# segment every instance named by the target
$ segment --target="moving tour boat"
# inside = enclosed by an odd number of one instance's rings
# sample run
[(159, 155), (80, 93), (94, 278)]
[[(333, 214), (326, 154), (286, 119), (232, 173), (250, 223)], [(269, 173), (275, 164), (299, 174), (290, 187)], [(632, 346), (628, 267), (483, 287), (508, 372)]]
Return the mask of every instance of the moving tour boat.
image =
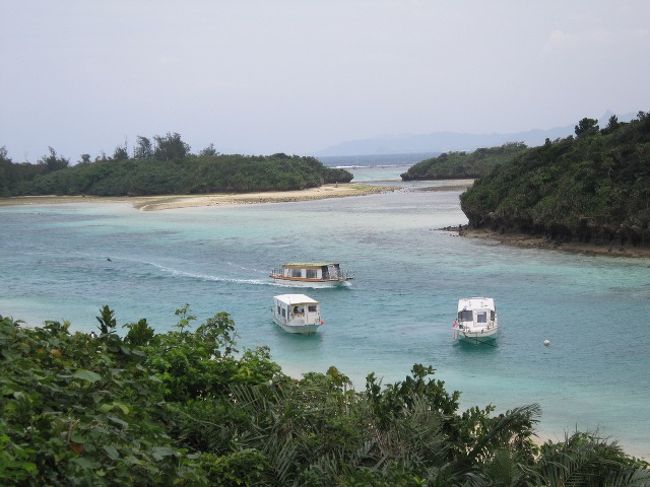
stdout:
[(332, 263), (324, 262), (322, 263), (287, 263), (282, 265), (281, 269), (275, 269), (271, 272), (270, 277), (279, 283), (297, 287), (331, 287), (349, 285), (352, 276), (341, 271), (339, 263)]
[(478, 297), (460, 299), (458, 303), (458, 314), (457, 319), (453, 323), (453, 328), (454, 338), (465, 339), (471, 341), (483, 341), (494, 339), (498, 330), (498, 326), (496, 310), (493, 298)]
[(273, 317), (274, 322), (284, 330), (290, 333), (309, 334), (316, 333), (319, 327), (323, 326), (324, 322), (321, 318), (319, 302), (303, 294), (286, 294), (274, 296)]

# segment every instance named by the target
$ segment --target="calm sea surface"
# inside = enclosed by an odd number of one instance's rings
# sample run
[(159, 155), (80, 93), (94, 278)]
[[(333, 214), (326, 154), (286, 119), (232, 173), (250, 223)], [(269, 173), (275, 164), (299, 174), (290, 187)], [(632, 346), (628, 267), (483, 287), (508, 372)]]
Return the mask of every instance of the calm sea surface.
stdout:
[[(489, 242), (461, 239), (437, 228), (467, 222), (459, 207), (457, 191), (418, 191), (425, 183), (416, 183), (399, 192), (363, 197), (282, 204), (140, 212), (123, 203), (0, 207), (0, 272), (4, 278), (0, 294), (0, 312), (36, 325), (45, 319), (69, 319), (77, 330), (94, 330), (98, 307), (106, 303), (115, 309), (120, 324), (145, 317), (159, 330), (167, 330), (175, 323), (174, 309), (188, 302), (201, 320), (222, 309), (231, 313), (237, 324), (240, 346), (270, 345), (273, 358), (292, 374), (336, 366), (361, 386), (366, 373), (374, 371), (387, 382), (404, 377), (413, 363), (431, 364), (450, 389), (462, 390), (463, 405), (494, 403), (501, 410), (537, 401), (544, 408), (540, 431), (557, 439), (566, 431), (589, 429), (618, 440), (632, 452), (650, 458), (650, 260), (582, 256), (550, 251), (509, 248)], [(293, 291), (270, 283), (267, 271), (285, 261), (332, 259), (357, 276), (351, 289), (307, 289), (307, 293), (321, 301), (326, 324), (320, 335), (308, 337), (287, 335), (271, 322), (272, 295)], [(451, 325), (459, 296), (494, 296), (498, 307), (501, 331), (496, 346), (458, 344), (451, 339)], [(358, 181), (394, 179), (404, 168), (355, 169)], [(543, 347), (544, 338), (551, 340), (551, 347)]]

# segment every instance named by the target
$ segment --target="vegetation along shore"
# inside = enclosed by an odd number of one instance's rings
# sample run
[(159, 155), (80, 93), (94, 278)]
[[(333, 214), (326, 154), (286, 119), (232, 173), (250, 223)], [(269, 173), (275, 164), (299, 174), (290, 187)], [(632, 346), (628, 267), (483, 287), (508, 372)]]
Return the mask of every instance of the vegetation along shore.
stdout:
[(403, 181), (418, 180), (455, 179), (473, 179), (487, 175), (494, 167), (507, 161), (526, 150), (526, 145), (522, 143), (508, 143), (499, 147), (485, 148), (479, 148), (472, 152), (452, 152), (444, 153), (436, 157), (421, 161), (409, 168), (401, 177)]
[(541, 413), (539, 406), (525, 405), (496, 415), (491, 405), (460, 410), (460, 392), (448, 392), (431, 367), (417, 364), (403, 381), (385, 385), (373, 373), (367, 376), (365, 390), (355, 391), (347, 377), (333, 366), (325, 373), (307, 373), (300, 380), (288, 377), (270, 357), (269, 348), (237, 351), (235, 325), (227, 313), (218, 313), (197, 327), (187, 304), (177, 310), (178, 324), (173, 331), (157, 334), (145, 319), (118, 327), (113, 311), (106, 306), (99, 311), (97, 333), (71, 332), (68, 322), (46, 321), (42, 327), (29, 328), (8, 317), (0, 317), (0, 365), (3, 369), (0, 408), (0, 484), (5, 485), (142, 485), (299, 486), (544, 485), (649, 485), (648, 463), (625, 453), (616, 443), (593, 434), (576, 432), (559, 442), (536, 443), (535, 426)]
[(461, 196), (461, 208), (468, 218), (470, 227), (492, 230), (502, 234), (511, 233), (538, 236), (559, 243), (577, 242), (615, 248), (625, 246), (650, 248), (650, 113), (639, 112), (637, 118), (627, 123), (619, 123), (615, 115), (610, 118), (607, 127), (601, 129), (593, 119), (583, 118), (575, 128), (575, 136), (553, 141), (547, 140), (544, 145), (525, 150), (508, 161), (495, 167), (489, 174), (477, 180), (473, 186)]
[(444, 227), (440, 230), (451, 232), (460, 237), (491, 241), (510, 246), (524, 248), (546, 249), (578, 254), (591, 255), (604, 255), (612, 257), (650, 258), (650, 248), (637, 246), (615, 244), (607, 245), (575, 241), (562, 242), (550, 239), (544, 236), (521, 233), (505, 233), (487, 228), (474, 228), (466, 225)]
[(177, 194), (201, 194), (223, 192), (285, 191), (319, 187), (324, 184), (346, 183), (352, 180), (352, 174), (342, 169), (327, 167), (313, 157), (291, 156), (281, 153), (265, 156), (226, 155), (218, 153), (212, 145), (195, 154), (190, 153), (190, 146), (176, 133), (168, 133), (167, 136), (139, 137), (131, 155), (125, 146), (117, 146), (110, 157), (103, 154), (92, 161), (89, 154), (82, 154), (79, 163), (70, 166), (70, 160), (58, 155), (53, 148), (35, 164), (13, 162), (4, 146), (0, 148), (0, 196), (55, 195), (133, 196)]

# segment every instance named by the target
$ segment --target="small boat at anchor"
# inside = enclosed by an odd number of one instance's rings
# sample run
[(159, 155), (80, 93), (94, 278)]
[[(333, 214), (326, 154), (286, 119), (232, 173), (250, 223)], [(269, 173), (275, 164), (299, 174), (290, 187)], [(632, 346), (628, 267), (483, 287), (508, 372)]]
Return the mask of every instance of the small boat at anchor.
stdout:
[(307, 287), (318, 288), (342, 286), (349, 285), (352, 276), (342, 271), (338, 263), (326, 262), (317, 262), (313, 263), (286, 263), (282, 265), (280, 269), (273, 269), (270, 276), (275, 282), (294, 287)]
[(452, 325), (453, 335), (455, 339), (463, 339), (469, 341), (481, 342), (495, 339), (498, 331), (498, 323), (496, 309), (493, 299), (484, 297), (461, 298), (458, 303), (458, 313), (457, 318)]
[(316, 333), (321, 326), (325, 323), (321, 316), (320, 307), (319, 302), (308, 296), (303, 294), (285, 294), (274, 296), (273, 317), (273, 321), (284, 330), (290, 333), (303, 334), (311, 334)]

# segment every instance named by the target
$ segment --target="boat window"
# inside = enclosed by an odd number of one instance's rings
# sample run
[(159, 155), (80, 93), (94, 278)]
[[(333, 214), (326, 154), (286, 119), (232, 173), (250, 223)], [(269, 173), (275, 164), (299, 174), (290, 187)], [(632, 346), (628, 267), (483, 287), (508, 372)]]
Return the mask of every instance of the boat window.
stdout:
[(493, 309), (490, 313), (490, 320), (493, 321), (495, 320), (495, 312)]
[(480, 323), (486, 323), (487, 321), (487, 313), (485, 312), (479, 312), (481, 313), (477, 313), (477, 322)]
[(307, 269), (306, 272), (306, 278), (310, 278), (314, 279), (317, 278), (317, 271), (314, 269)]
[(291, 272), (291, 277), (301, 277), (302, 275), (301, 270), (299, 269), (292, 269)]
[(277, 306), (277, 314), (279, 315), (281, 314), (281, 310), (280, 306)]
[(470, 310), (464, 310), (460, 312), (459, 313), (459, 320), (462, 322), (468, 322), (473, 321), (472, 311)]
[(313, 313), (317, 311), (317, 306), (315, 305), (309, 305), (308, 307), (308, 311)]
[(286, 311), (283, 307), (281, 310), (281, 313), (284, 318), (285, 316), (286, 318)]

